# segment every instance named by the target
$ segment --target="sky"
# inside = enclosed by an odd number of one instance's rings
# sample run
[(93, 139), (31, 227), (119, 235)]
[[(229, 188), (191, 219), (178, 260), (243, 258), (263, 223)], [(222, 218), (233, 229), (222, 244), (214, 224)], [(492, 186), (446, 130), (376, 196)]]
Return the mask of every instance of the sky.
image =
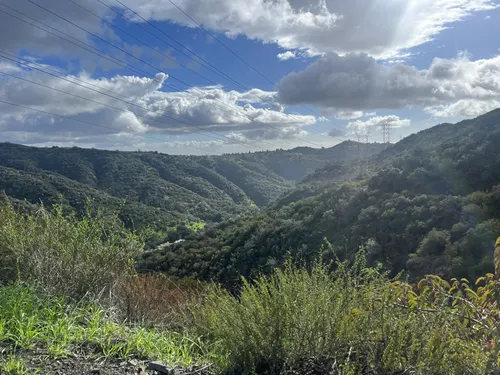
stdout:
[(2, 0), (0, 4), (0, 141), (36, 146), (91, 147), (104, 149), (156, 151), (174, 154), (213, 154), (294, 148), (298, 146), (329, 147), (348, 139), (375, 142), (383, 142), (383, 127), (391, 127), (391, 142), (437, 124), (475, 117), (500, 106), (500, 0), (108, 0)]

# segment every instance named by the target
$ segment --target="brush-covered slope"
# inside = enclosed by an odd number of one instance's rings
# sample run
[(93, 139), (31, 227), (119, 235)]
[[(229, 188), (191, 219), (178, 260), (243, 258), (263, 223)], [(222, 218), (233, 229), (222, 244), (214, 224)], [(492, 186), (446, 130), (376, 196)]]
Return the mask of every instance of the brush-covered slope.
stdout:
[[(240, 274), (249, 275), (256, 271), (268, 272), (290, 254), (306, 261), (318, 255), (322, 244), (324, 258), (347, 257), (363, 246), (371, 262), (378, 262), (394, 273), (406, 269), (414, 279), (429, 273), (473, 277), (493, 270), (492, 260), (494, 239), (500, 235), (500, 156), (500, 109), (474, 119), (454, 124), (442, 124), (409, 137), (371, 158), (359, 168), (359, 164), (330, 164), (311, 175), (294, 189), (261, 213), (243, 220), (227, 222), (217, 227), (208, 229), (203, 236), (159, 253), (148, 254), (139, 266), (144, 269), (160, 269), (177, 275), (219, 280), (227, 284), (237, 283)], [(352, 174), (354, 180), (343, 182), (330, 182), (342, 180), (347, 172)]]
[[(219, 221), (225, 218), (234, 217), (256, 211), (256, 207), (268, 204), (293, 186), (294, 181), (333, 160), (349, 160), (359, 156), (359, 145), (352, 142), (346, 142), (329, 149), (316, 149), (302, 148), (291, 150), (217, 156), (175, 156), (151, 152), (125, 152), (75, 148), (37, 148), (5, 143), (0, 144), (0, 188), (13, 198), (26, 199), (33, 203), (64, 203), (78, 209), (82, 208), (89, 197), (100, 207), (116, 209), (124, 202), (124, 220), (137, 227), (144, 224), (185, 221)], [(382, 145), (361, 145), (366, 154), (373, 154), (382, 150)]]

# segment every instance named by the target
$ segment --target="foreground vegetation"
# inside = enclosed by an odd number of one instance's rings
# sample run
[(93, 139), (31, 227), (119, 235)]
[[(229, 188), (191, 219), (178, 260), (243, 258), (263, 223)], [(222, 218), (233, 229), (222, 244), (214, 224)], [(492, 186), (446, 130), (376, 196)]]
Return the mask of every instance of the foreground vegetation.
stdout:
[(284, 270), (277, 270), (269, 277), (262, 277), (252, 283), (246, 281), (239, 298), (235, 298), (222, 289), (217, 289), (210, 297), (199, 322), (213, 339), (219, 339), (236, 373), (276, 373), (317, 367), (321, 373), (356, 374), (485, 374), (497, 368), (497, 349), (485, 349), (485, 344), (499, 339), (496, 321), (497, 311), (486, 311), (491, 301), (491, 292), (498, 291), (499, 283), (490, 283), (476, 294), (465, 281), (455, 281), (450, 285), (438, 277), (427, 277), (414, 291), (409, 284), (389, 280), (379, 269), (365, 267), (363, 254), (359, 253), (354, 264), (336, 262), (334, 271), (319, 264), (308, 270), (288, 264)]
[(64, 358), (75, 355), (92, 355), (115, 359), (144, 358), (152, 358), (162, 360), (173, 365), (189, 366), (194, 363), (203, 364), (211, 358), (212, 354), (206, 350), (206, 346), (198, 338), (177, 332), (153, 329), (120, 323), (115, 319), (101, 306), (88, 303), (72, 303), (61, 297), (48, 296), (33, 287), (22, 285), (12, 285), (0, 288), (0, 342), (6, 346), (5, 350), (9, 351), (13, 354), (22, 350), (37, 350), (47, 354), (54, 358)]
[(177, 285), (162, 277), (138, 278), (133, 267), (133, 257), (142, 250), (143, 242), (141, 237), (125, 229), (116, 216), (105, 216), (98, 212), (92, 213), (90, 209), (82, 219), (71, 213), (65, 213), (60, 205), (48, 210), (43, 207), (30, 214), (15, 210), (6, 199), (0, 205), (0, 286), (0, 321), (0, 370), (9, 374), (32, 373), (35, 369), (30, 366), (30, 353), (53, 358), (101, 358), (113, 360), (140, 359), (156, 359), (184, 367), (221, 363), (224, 359), (213, 352), (215, 346), (207, 344), (193, 331), (187, 333), (188, 310), (196, 302), (194, 293), (188, 298), (187, 283), (181, 294)]
[(500, 285), (490, 273), (471, 286), (466, 279), (446, 281), (436, 276), (428, 276), (415, 286), (400, 277), (392, 278), (380, 267), (367, 267), (365, 254), (361, 251), (352, 262), (320, 259), (307, 265), (289, 260), (266, 276), (245, 280), (237, 293), (231, 293), (219, 285), (169, 279), (159, 275), (136, 275), (131, 259), (142, 247), (141, 236), (128, 232), (118, 220), (95, 213), (79, 219), (55, 206), (51, 211), (41, 208), (34, 214), (21, 213), (5, 202), (0, 207), (0, 263), (3, 286), (0, 286), (0, 370), (7, 374), (30, 374), (46, 370), (38, 357), (53, 359), (101, 358), (110, 361), (161, 359), (171, 365), (215, 373), (274, 374), (292, 373), (373, 374), (488, 374), (498, 370), (500, 333), (498, 329)]

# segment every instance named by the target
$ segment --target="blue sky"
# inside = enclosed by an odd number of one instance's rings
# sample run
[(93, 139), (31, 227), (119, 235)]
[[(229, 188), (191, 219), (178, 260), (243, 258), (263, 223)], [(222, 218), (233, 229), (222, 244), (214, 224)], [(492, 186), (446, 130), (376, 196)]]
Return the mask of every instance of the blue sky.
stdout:
[[(60, 145), (130, 150), (140, 149), (183, 154), (211, 154), (304, 146), (328, 147), (347, 139), (366, 139), (382, 142), (381, 128), (385, 123), (393, 127), (392, 141), (442, 122), (454, 122), (479, 115), (500, 106), (500, 2), (489, 0), (315, 0), (119, 0), (7, 0), (0, 7), (0, 74), (0, 140), (40, 146)], [(228, 48), (224, 47), (175, 7), (180, 7)], [(204, 66), (206, 62), (231, 78), (232, 82)], [(58, 34), (78, 44), (69, 43), (53, 35)], [(107, 60), (87, 50), (107, 54)], [(205, 59), (201, 63), (190, 51)]]

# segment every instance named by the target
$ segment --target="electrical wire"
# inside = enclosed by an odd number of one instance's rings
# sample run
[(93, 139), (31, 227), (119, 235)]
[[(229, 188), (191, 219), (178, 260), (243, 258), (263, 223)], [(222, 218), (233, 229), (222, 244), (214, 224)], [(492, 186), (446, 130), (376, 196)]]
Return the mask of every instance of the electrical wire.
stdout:
[[(146, 116), (140, 115), (132, 111), (124, 109), (107, 104), (91, 99), (83, 97), (79, 95), (73, 94), (67, 91), (59, 89), (37, 82), (8, 73), (0, 71), (0, 75), (1, 74), (26, 82), (36, 85), (58, 92), (68, 95), (97, 104), (103, 106), (126, 113), (132, 113), (137, 117), (146, 119), (151, 122), (160, 124), (165, 125), (170, 125), (172, 124), (164, 123), (153, 120)], [(259, 149), (256, 147), (238, 140), (223, 135), (213, 131), (208, 130), (203, 128), (176, 118), (163, 114), (162, 116), (182, 124), (193, 127), (203, 131), (217, 135), (218, 137), (222, 137), (227, 139), (232, 142), (236, 142), (252, 148)], [(154, 112), (144, 107), (147, 112)], [(88, 89), (94, 91), (93, 89), (87, 88)], [(104, 95), (103, 93), (99, 92), (99, 93)]]
[[(237, 53), (228, 46), (205, 28), (191, 16), (179, 6), (172, 0), (167, 0), (174, 6), (187, 17), (211, 37), (235, 56), (246, 65), (263, 78), (279, 91), (284, 92), (278, 85), (273, 82), (262, 73), (249, 63)], [(312, 113), (314, 113), (313, 110), (304, 104), (300, 105), (307, 109)]]
[[(208, 65), (208, 67), (204, 65), (208, 70), (210, 67), (217, 70), (222, 76), (244, 90), (249, 91), (250, 89), (226, 74), (207, 61), (183, 44), (179, 42), (174, 38), (170, 36), (162, 30), (135, 11), (119, 0), (114, 0), (124, 8), (138, 17), (143, 21), (164, 35), (169, 39), (176, 43), (191, 53), (206, 64)], [(164, 40), (159, 38), (153, 33), (152, 33), (130, 18), (125, 16), (112, 7), (106, 4), (101, 0), (95, 0), (97, 1), (109, 9), (148, 33), (157, 39), (161, 40), (164, 43), (185, 56), (186, 56), (199, 63), (199, 61), (187, 55)], [(187, 16), (213, 38), (215, 39), (234, 54), (237, 54), (220, 41), (213, 35), (206, 30), (186, 13), (182, 12)], [(313, 131), (318, 134), (324, 134), (318, 131), (311, 126), (307, 129)], [(258, 96), (260, 99), (274, 107), (275, 103), (270, 102)], [(302, 104), (303, 108), (304, 107), (314, 114), (313, 110)], [(344, 136), (336, 136), (332, 138), (347, 138)], [(341, 131), (345, 130), (337, 126), (333, 126)], [(279, 89), (273, 82), (266, 78), (274, 86)], [(178, 7), (181, 12), (183, 10)], [(172, 1), (171, 3), (176, 6)]]
[[(94, 37), (115, 48), (129, 56), (141, 62), (146, 65), (151, 67), (159, 72), (163, 72), (161, 69), (149, 63), (142, 59), (135, 56), (124, 49), (100, 37), (96, 34), (89, 31), (73, 22), (43, 6), (39, 4), (32, 0), (25, 0), (53, 15), (61, 19)], [(253, 119), (242, 112), (238, 107), (232, 106), (216, 98), (212, 99), (221, 103), (229, 108), (233, 110), (237, 109), (239, 113), (249, 118), (249, 120), (253, 122)], [(205, 95), (205, 93), (194, 86), (189, 84), (182, 80), (170, 74), (169, 77)], [(273, 130), (286, 136), (289, 135), (283, 131), (269, 124), (260, 122), (261, 124), (268, 127)], [(322, 147), (322, 145), (312, 142), (308, 140), (302, 139), (302, 141), (310, 144), (317, 147)]]

